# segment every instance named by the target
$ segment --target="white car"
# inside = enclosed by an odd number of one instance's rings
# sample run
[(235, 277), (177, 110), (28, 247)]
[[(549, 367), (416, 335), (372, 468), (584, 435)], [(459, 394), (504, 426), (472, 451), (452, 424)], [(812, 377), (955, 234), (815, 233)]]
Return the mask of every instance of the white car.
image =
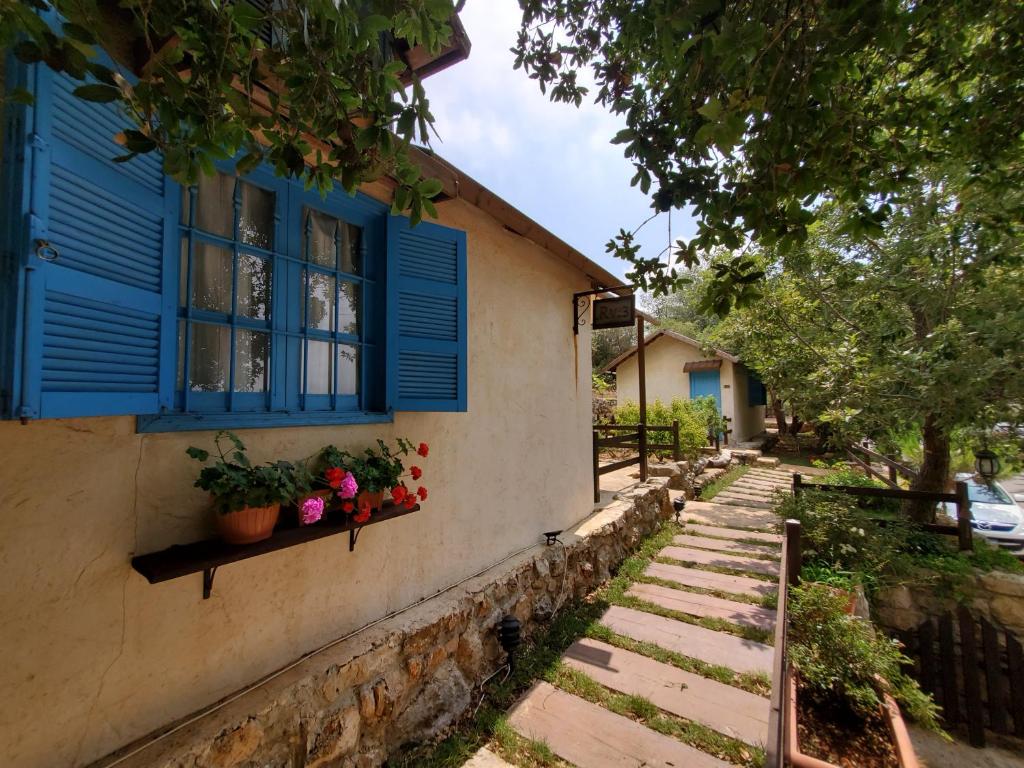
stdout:
[[(973, 530), (1004, 549), (1020, 557), (1024, 557), (1024, 511), (1004, 488), (997, 481), (986, 482), (968, 473), (961, 473), (956, 475), (956, 480), (966, 482), (971, 506), (972, 519), (971, 523)], [(947, 510), (954, 518), (956, 508)]]

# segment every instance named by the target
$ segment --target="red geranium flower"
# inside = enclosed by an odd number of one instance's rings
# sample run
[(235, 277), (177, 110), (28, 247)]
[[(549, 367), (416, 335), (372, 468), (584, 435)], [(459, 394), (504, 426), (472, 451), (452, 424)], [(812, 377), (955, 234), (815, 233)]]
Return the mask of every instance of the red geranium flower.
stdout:
[(426, 500), (428, 496), (428, 492), (426, 488), (422, 486), (420, 486), (417, 491), (417, 494), (421, 500)]
[(427, 457), (429, 452), (429, 446), (425, 442), (421, 442), (417, 449), (417, 454), (423, 457)]
[(334, 489), (340, 488), (346, 474), (345, 470), (337, 467), (330, 467), (325, 472), (325, 477), (330, 487)]
[(423, 473), (421, 469), (415, 465), (410, 468), (411, 475), (413, 480), (419, 480)]
[(350, 513), (354, 510), (355, 506), (352, 501), (344, 501), (342, 505), (342, 510), (346, 513)]
[(416, 506), (417, 500), (415, 494), (410, 494), (405, 497), (404, 505), (406, 509), (412, 509)]
[(396, 503), (401, 503), (408, 494), (407, 489), (402, 485), (397, 485), (391, 489), (391, 493), (393, 498)]
[(361, 524), (365, 523), (370, 520), (371, 512), (371, 508), (368, 506), (361, 508), (360, 512), (353, 517), (354, 522)]

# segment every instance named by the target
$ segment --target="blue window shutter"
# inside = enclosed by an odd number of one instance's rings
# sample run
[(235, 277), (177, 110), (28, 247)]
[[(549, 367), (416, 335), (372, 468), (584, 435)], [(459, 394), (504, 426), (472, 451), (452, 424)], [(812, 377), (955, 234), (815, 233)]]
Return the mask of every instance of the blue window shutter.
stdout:
[(387, 314), (388, 402), (395, 411), (467, 411), (467, 265), (465, 232), (425, 222), (411, 228), (408, 218), (391, 216), (388, 223)]
[(758, 376), (752, 372), (748, 372), (748, 406), (758, 406), (767, 405), (767, 394), (765, 386)]
[(128, 124), (114, 105), (85, 102), (71, 93), (79, 83), (39, 65), (31, 73), (37, 103), (31, 110), (26, 152), (30, 171), (27, 228), (22, 257), (25, 275), (22, 352), (17, 362), (15, 416), (37, 418), (156, 413), (172, 404), (175, 364), (175, 295), (165, 288), (177, 267), (177, 186), (163, 175), (161, 157), (155, 153), (118, 164), (111, 159), (125, 152), (112, 138)]

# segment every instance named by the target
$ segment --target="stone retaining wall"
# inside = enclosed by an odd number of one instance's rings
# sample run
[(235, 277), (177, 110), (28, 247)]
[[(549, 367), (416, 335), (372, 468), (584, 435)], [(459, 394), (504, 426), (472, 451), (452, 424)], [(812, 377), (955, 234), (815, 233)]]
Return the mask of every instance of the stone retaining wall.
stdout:
[[(656, 479), (630, 490), (562, 536), (565, 545), (538, 546), (457, 587), (301, 661), (279, 675), (133, 754), (146, 740), (119, 752), (131, 756), (117, 764), (121, 768), (244, 768), (283, 766), (375, 768), (402, 745), (435, 737), (474, 705), (479, 695), (477, 686), (505, 660), (495, 630), (501, 617), (510, 613), (518, 617), (527, 633), (549, 620), (567, 599), (584, 596), (609, 577), (616, 566), (672, 513), (665, 480)], [(93, 766), (110, 766), (120, 756), (115, 754)]]
[[(978, 616), (983, 616), (994, 623), (1005, 628), (1024, 641), (1024, 576), (1000, 571), (992, 571), (984, 573), (978, 572), (961, 588), (973, 613)], [(877, 595), (872, 606), (874, 617), (880, 624), (891, 629), (902, 631), (916, 628), (929, 616), (936, 616), (956, 609), (957, 603), (953, 597), (944, 595), (931, 588), (914, 586), (902, 586), (886, 590)]]

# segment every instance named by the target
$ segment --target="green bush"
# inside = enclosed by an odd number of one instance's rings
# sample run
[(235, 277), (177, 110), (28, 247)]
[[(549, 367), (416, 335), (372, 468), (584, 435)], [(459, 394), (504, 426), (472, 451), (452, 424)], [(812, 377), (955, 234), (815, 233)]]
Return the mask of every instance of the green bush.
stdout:
[[(709, 416), (708, 411), (708, 400), (717, 419), (717, 410), (712, 397), (706, 397), (693, 401), (675, 397), (668, 406), (659, 399), (647, 405), (647, 423), (660, 426), (669, 425), (675, 420), (679, 420), (680, 430), (680, 447), (684, 458), (692, 459), (699, 455), (700, 448), (707, 444)], [(627, 401), (616, 407), (614, 412), (616, 424), (638, 424), (640, 415), (638, 403)], [(672, 433), (667, 431), (649, 431), (648, 436), (648, 443), (670, 445), (672, 441)]]
[(936, 705), (901, 668), (910, 661), (903, 655), (897, 642), (877, 632), (869, 622), (846, 613), (848, 595), (825, 584), (807, 583), (791, 591), (788, 649), (790, 659), (799, 672), (804, 693), (825, 706), (840, 702), (862, 717), (875, 716), (881, 703), (878, 676), (888, 682), (890, 693), (909, 717), (925, 727), (939, 731)]
[(782, 519), (796, 519), (801, 523), (803, 558), (805, 564), (858, 575), (867, 588), (874, 589), (884, 575), (893, 572), (909, 533), (908, 527), (894, 520), (884, 528), (870, 518), (876, 511), (861, 509), (856, 498), (842, 494), (805, 490), (798, 496), (787, 496), (776, 509)]

